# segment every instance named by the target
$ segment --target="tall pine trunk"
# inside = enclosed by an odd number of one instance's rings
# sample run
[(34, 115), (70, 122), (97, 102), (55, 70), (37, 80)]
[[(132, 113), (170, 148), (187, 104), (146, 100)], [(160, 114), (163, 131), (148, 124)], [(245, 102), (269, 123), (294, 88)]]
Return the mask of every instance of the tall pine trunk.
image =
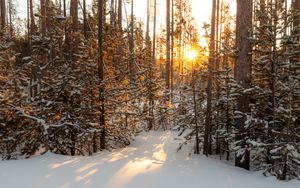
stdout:
[(86, 0), (83, 0), (83, 24), (84, 36), (86, 40), (87, 38), (87, 30), (88, 26), (87, 25), (87, 19), (86, 15), (87, 17), (86, 8)]
[(78, 30), (78, 0), (71, 0), (70, 9), (70, 13), (72, 20), (72, 30), (73, 32), (77, 32)]
[(118, 0), (118, 24), (120, 31), (122, 28), (122, 0)]
[(31, 22), (30, 27), (31, 35), (30, 33), (31, 37), (33, 35), (35, 35), (36, 29), (34, 16), (33, 7), (33, 0), (29, 0), (29, 4), (30, 18), (30, 24)]
[(100, 147), (101, 149), (105, 149), (106, 147), (105, 140), (106, 142), (105, 136), (106, 138), (105, 123), (105, 98), (104, 94), (105, 90), (104, 81), (104, 67), (103, 48), (103, 19), (104, 21), (103, 16), (104, 16), (103, 11), (103, 0), (98, 0), (98, 47), (99, 53), (98, 70), (99, 88), (99, 92), (100, 112), (100, 126), (101, 130), (100, 137)]
[[(170, 0), (166, 0), (166, 76), (165, 80), (166, 82), (166, 86), (167, 92), (169, 92), (170, 88), (170, 65), (171, 67), (170, 53), (171, 44), (170, 37)], [(169, 94), (168, 93), (168, 98), (169, 98)]]
[[(238, 51), (236, 59), (235, 68), (236, 81), (240, 85), (245, 89), (249, 88), (251, 83), (251, 66), (252, 58), (251, 54), (252, 50), (251, 44), (249, 39), (251, 36), (252, 23), (253, 5), (253, 0), (237, 0), (237, 8), (236, 41), (236, 46)], [(243, 140), (246, 135), (247, 131), (245, 129), (246, 113), (249, 112), (249, 96), (245, 94), (241, 94), (243, 95), (238, 98), (237, 110), (243, 114), (241, 118), (237, 119), (237, 127), (242, 134), (238, 134), (236, 137), (237, 140)], [(245, 153), (236, 156), (235, 163), (236, 166), (249, 170), (250, 166), (250, 153), (245, 147), (246, 143), (242, 143), (242, 147), (244, 146)]]
[(170, 80), (171, 94), (171, 98), (173, 98), (174, 82), (174, 0), (171, 0), (171, 52), (170, 69)]
[[(151, 63), (150, 67), (151, 67), (150, 76), (151, 78), (155, 75), (152, 74), (153, 70), (153, 66), (154, 68), (156, 65), (156, 22), (157, 12), (156, 14), (157, 8), (157, 0), (154, 0), (153, 24), (153, 32), (152, 41), (153, 39), (152, 46), (152, 52)], [(150, 122), (148, 128), (149, 130), (153, 129), (154, 123), (154, 104), (155, 106), (154, 100), (151, 93), (150, 94), (150, 98), (149, 102), (150, 110), (149, 109)], [(152, 92), (152, 85), (150, 91), (150, 92)], [(150, 84), (152, 84), (151, 82)]]
[(130, 28), (129, 45), (129, 56), (130, 54), (129, 62), (129, 66), (130, 76), (133, 76), (134, 72), (134, 67), (133, 69), (134, 63), (134, 34), (134, 0), (131, 0), (131, 15)]
[(213, 70), (215, 59), (214, 61), (215, 55), (215, 30), (216, 10), (216, 0), (212, 0), (212, 9), (211, 28), (211, 34), (210, 38), (209, 55), (208, 74), (207, 93), (207, 100), (206, 119), (205, 125), (204, 140), (204, 147), (203, 154), (208, 155), (212, 154), (211, 138), (212, 126), (212, 88), (213, 74)]
[(1, 14), (0, 15), (1, 19), (0, 20), (1, 25), (1, 29), (5, 29), (4, 28), (6, 25), (6, 5), (5, 0), (1, 0), (0, 5), (0, 10)]

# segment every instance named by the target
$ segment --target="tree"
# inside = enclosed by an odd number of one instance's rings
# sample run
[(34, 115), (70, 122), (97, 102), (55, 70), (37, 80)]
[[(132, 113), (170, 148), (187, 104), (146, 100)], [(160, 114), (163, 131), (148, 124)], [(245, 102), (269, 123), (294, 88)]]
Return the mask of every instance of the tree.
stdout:
[(131, 76), (133, 75), (135, 71), (134, 66), (134, 0), (131, 0), (131, 14), (130, 19), (131, 17), (130, 24), (130, 28), (129, 45), (129, 52), (130, 56), (129, 61), (129, 71), (132, 75)]
[(87, 19), (86, 4), (86, 0), (83, 0), (83, 22), (84, 36), (86, 40), (88, 36), (87, 34), (88, 26)]
[(203, 154), (207, 155), (212, 154), (211, 142), (212, 122), (212, 91), (213, 71), (215, 55), (215, 30), (216, 10), (216, 0), (212, 0), (212, 9), (211, 28), (210, 42), (209, 51), (208, 74), (207, 93), (207, 106), (205, 123), (204, 144)]
[(104, 16), (103, 11), (103, 0), (98, 0), (98, 50), (99, 54), (98, 67), (99, 90), (99, 95), (100, 107), (99, 105), (100, 112), (100, 116), (99, 121), (101, 129), (100, 143), (100, 147), (101, 149), (105, 149), (105, 134), (106, 136), (105, 127), (105, 100), (104, 94), (105, 90), (104, 81), (104, 68), (103, 49), (103, 19), (104, 21), (103, 16)]
[(0, 13), (1, 18), (0, 21), (1, 25), (1, 29), (5, 29), (4, 28), (6, 25), (6, 4), (5, 0), (1, 0), (0, 3), (0, 11), (1, 15)]
[[(251, 86), (251, 61), (252, 63), (251, 55), (252, 49), (251, 44), (249, 39), (251, 36), (252, 23), (253, 5), (253, 0), (237, 0), (237, 12), (236, 37), (237, 55), (235, 67), (235, 73), (237, 82), (242, 88), (247, 89)], [(237, 140), (240, 140), (248, 136), (243, 134), (247, 131), (243, 131), (245, 128), (246, 113), (249, 112), (249, 98), (246, 94), (242, 94), (242, 96), (238, 100), (238, 110), (241, 116), (237, 121), (237, 128), (241, 131), (240, 135), (237, 135)], [(250, 154), (248, 150), (244, 147), (244, 152), (237, 154), (236, 159), (236, 166), (249, 170), (250, 168)], [(245, 145), (241, 146), (245, 147)]]
[[(170, 0), (166, 0), (166, 78), (165, 76), (166, 82), (166, 88), (168, 93), (170, 92), (170, 82), (171, 76), (170, 78), (171, 68), (171, 49), (171, 42), (170, 31), (171, 33), (170, 25), (171, 27), (170, 18)], [(167, 94), (169, 99), (169, 94)]]

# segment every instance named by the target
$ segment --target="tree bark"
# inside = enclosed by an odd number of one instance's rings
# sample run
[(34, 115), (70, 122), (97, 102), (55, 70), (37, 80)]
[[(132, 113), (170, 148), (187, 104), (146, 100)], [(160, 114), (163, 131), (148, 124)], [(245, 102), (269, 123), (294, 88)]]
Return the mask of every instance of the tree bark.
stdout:
[(10, 35), (12, 36), (13, 31), (12, 18), (12, 10), (13, 6), (12, 8), (12, 2), (11, 1), (13, 0), (8, 0), (8, 7), (9, 21)]
[(29, 4), (30, 18), (30, 30), (31, 34), (30, 34), (31, 36), (35, 34), (36, 30), (34, 15), (33, 8), (33, 0), (29, 0)]
[(105, 123), (105, 98), (104, 94), (105, 90), (104, 83), (104, 68), (103, 49), (103, 15), (103, 0), (98, 0), (98, 48), (99, 52), (98, 71), (99, 87), (99, 91), (100, 111), (100, 128), (103, 128), (101, 129), (100, 138), (100, 149), (105, 149), (106, 147), (106, 133), (105, 128), (106, 130)]
[(78, 0), (71, 0), (70, 8), (70, 12), (72, 19), (72, 28), (73, 32), (77, 32), (78, 30)]
[(5, 29), (4, 28), (6, 25), (6, 5), (5, 0), (1, 0), (0, 5), (0, 10), (1, 14), (0, 15), (1, 17), (0, 21), (1, 25), (1, 29)]
[(150, 35), (149, 37), (150, 29), (150, 3), (149, 1), (151, 0), (147, 0), (147, 13), (146, 28), (146, 36), (145, 36), (147, 48), (148, 49), (150, 41)]
[[(299, 27), (300, 23), (300, 0), (294, 0), (294, 2), (293, 7), (295, 12), (294, 21), (294, 27)], [(300, 28), (298, 29), (299, 31), (300, 29)]]
[[(170, 36), (170, 0), (166, 0), (166, 76), (165, 80), (166, 82), (166, 86), (167, 92), (169, 92), (170, 88), (170, 56), (171, 41), (169, 40), (171, 39)], [(168, 99), (170, 97), (168, 93)]]
[(174, 0), (171, 0), (171, 50), (170, 54), (171, 52), (170, 68), (170, 80), (171, 94), (171, 98), (173, 98), (174, 82)]
[(118, 21), (119, 29), (122, 30), (122, 0), (119, 0), (118, 3)]
[(156, 29), (157, 13), (157, 0), (154, 0), (154, 8), (153, 23), (153, 34), (152, 41), (153, 39), (152, 48), (152, 62), (153, 66), (156, 66)]
[(87, 25), (86, 10), (86, 0), (83, 0), (83, 25), (84, 29), (83, 27), (84, 31), (84, 36), (86, 40), (87, 38)]
[[(220, 22), (220, 0), (217, 0), (216, 5), (216, 47), (216, 54), (215, 71), (217, 71), (218, 72), (220, 68), (220, 42), (221, 38), (220, 35), (221, 31), (219, 30)], [(216, 94), (217, 102), (220, 98), (220, 83), (218, 77), (216, 80), (215, 78), (216, 88)], [(219, 132), (216, 132), (216, 154), (217, 156), (220, 152), (219, 136)], [(215, 113), (217, 113), (216, 122), (216, 128), (218, 131), (219, 127), (219, 110)]]
[(41, 14), (42, 18), (41, 16), (41, 31), (42, 37), (45, 37), (46, 33), (46, 6), (45, 1), (47, 0), (40, 0)]
[(215, 55), (215, 29), (216, 9), (216, 0), (212, 0), (212, 11), (211, 26), (211, 30), (210, 43), (209, 50), (210, 54), (209, 55), (208, 74), (207, 94), (207, 101), (206, 120), (205, 124), (204, 143), (204, 147), (203, 154), (208, 156), (208, 155), (212, 154), (211, 143), (212, 120), (212, 88), (213, 74), (213, 70), (215, 59), (214, 61)]
[(130, 55), (129, 62), (130, 60), (129, 64), (129, 68), (131, 76), (133, 75), (134, 71), (134, 66), (133, 68), (134, 62), (133, 64), (134, 58), (134, 0), (131, 0), (131, 14), (130, 29), (129, 46), (129, 53)]
[[(249, 88), (251, 84), (251, 69), (252, 55), (251, 57), (252, 47), (249, 39), (247, 38), (251, 37), (252, 22), (253, 6), (253, 0), (237, 0), (237, 8), (236, 41), (236, 46), (238, 51), (235, 65), (236, 79), (237, 83), (245, 89)], [(244, 94), (239, 97), (237, 106), (239, 111), (243, 114), (243, 117), (237, 120), (237, 127), (242, 134), (248, 131), (244, 129), (246, 118), (246, 113), (249, 112), (249, 95)], [(239, 156), (236, 155), (235, 165), (242, 168), (249, 170), (250, 166), (250, 152), (245, 148), (244, 154)], [(238, 140), (242, 140), (245, 135), (240, 134), (235, 138)]]

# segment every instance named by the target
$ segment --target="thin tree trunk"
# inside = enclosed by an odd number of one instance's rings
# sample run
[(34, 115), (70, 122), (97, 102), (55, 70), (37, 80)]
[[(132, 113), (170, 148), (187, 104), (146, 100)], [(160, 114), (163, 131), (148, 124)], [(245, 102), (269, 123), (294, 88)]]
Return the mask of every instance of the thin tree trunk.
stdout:
[(30, 11), (30, 19), (31, 25), (30, 23), (31, 36), (34, 35), (35, 35), (36, 29), (34, 16), (33, 7), (33, 0), (29, 0), (29, 2), (30, 6), (29, 4), (30, 9), (29, 7)]
[(30, 41), (31, 36), (29, 35), (31, 35), (30, 26), (30, 3), (29, 1), (31, 0), (27, 0), (27, 39), (29, 54), (31, 50), (31, 39)]
[(131, 0), (131, 14), (130, 29), (129, 46), (129, 51), (130, 55), (129, 62), (130, 60), (129, 65), (130, 75), (132, 76), (134, 72), (134, 67), (133, 69), (134, 62), (133, 64), (134, 58), (134, 3), (133, 5), (134, 1), (135, 0)]
[(8, 4), (9, 8), (8, 7), (9, 15), (9, 20), (10, 32), (11, 37), (13, 33), (12, 16), (12, 4), (11, 0), (8, 0)]
[(181, 84), (183, 84), (183, 80), (184, 76), (183, 75), (184, 71), (183, 67), (182, 52), (182, 26), (183, 22), (182, 24), (183, 19), (182, 14), (182, 0), (180, 0), (179, 3), (179, 10), (180, 14), (179, 12), (180, 16), (179, 14), (180, 20), (180, 24), (179, 39), (179, 60), (180, 70), (181, 80)]
[(211, 27), (210, 46), (209, 62), (208, 67), (208, 76), (207, 95), (207, 101), (206, 120), (205, 124), (204, 143), (204, 147), (203, 154), (208, 156), (208, 155), (212, 154), (211, 143), (212, 120), (212, 86), (213, 72), (215, 53), (215, 29), (216, 9), (216, 0), (212, 0), (212, 10)]
[(150, 35), (149, 37), (150, 29), (150, 0), (147, 0), (147, 13), (146, 28), (146, 34), (145, 39), (146, 37), (146, 42), (147, 48), (149, 47), (148, 44), (149, 46), (150, 40)]
[(195, 70), (194, 64), (193, 62), (192, 74), (192, 78), (193, 98), (194, 112), (195, 128), (196, 139), (195, 146), (195, 154), (200, 154), (200, 150), (199, 141), (200, 143), (199, 134), (198, 117), (197, 105), (196, 92), (196, 86), (195, 88), (196, 83)]
[(152, 72), (153, 70), (151, 57), (151, 53), (150, 34), (150, 0), (147, 0), (147, 13), (146, 32), (146, 54), (145, 59), (147, 64), (148, 64), (149, 73), (148, 74), (148, 80), (150, 81), (148, 89), (149, 111), (148, 110), (149, 115), (148, 126), (148, 130), (151, 130), (153, 127), (153, 118), (152, 109), (151, 107), (153, 102), (152, 91), (152, 79), (153, 75)]
[(156, 31), (157, 15), (157, 0), (154, 0), (154, 10), (153, 25), (153, 34), (152, 41), (153, 39), (152, 52), (152, 58), (153, 66), (156, 66)]
[(171, 16), (171, 59), (170, 66), (171, 64), (170, 76), (171, 94), (171, 98), (173, 98), (174, 82), (174, 0), (171, 0), (171, 11), (172, 9)]
[(87, 25), (86, 10), (86, 0), (83, 0), (83, 20), (84, 34), (85, 39), (87, 39)]
[[(65, 38), (65, 42), (68, 46), (68, 39), (67, 28), (67, 24), (66, 22), (64, 28)], [(63, 0), (63, 12), (65, 19), (67, 15), (66, 14), (66, 0)]]
[(119, 29), (122, 30), (122, 0), (118, 0), (118, 21)]
[[(37, 77), (39, 85), (39, 89), (38, 94), (39, 92), (40, 108), (40, 113), (43, 114), (44, 108), (43, 110), (43, 105), (42, 100), (43, 102), (42, 86), (43, 88), (42, 81), (42, 77), (44, 72), (42, 74), (40, 66), (41, 67), (47, 64), (47, 53), (44, 51), (41, 52), (41, 57), (42, 61), (39, 67), (34, 70), (35, 74), (37, 74)], [(47, 34), (46, 25), (46, 17), (47, 17), (46, 13), (47, 5), (46, 7), (47, 0), (40, 0), (41, 18), (41, 33), (43, 41), (44, 41)], [(48, 151), (50, 150), (49, 140), (49, 136), (47, 133), (45, 136), (45, 150)], [(43, 70), (45, 71), (47, 70)]]
[(41, 12), (42, 17), (41, 20), (41, 31), (42, 37), (45, 37), (46, 33), (46, 3), (45, 1), (47, 0), (40, 0)]
[(122, 11), (123, 11), (122, 8), (122, 0), (118, 0), (118, 4), (117, 2), (115, 3), (119, 5), (118, 6), (117, 9), (118, 7), (117, 18), (118, 20), (117, 21), (118, 37), (118, 38), (120, 41), (117, 51), (117, 53), (119, 57), (117, 60), (116, 66), (118, 67), (123, 61), (123, 46), (124, 46), (122, 38), (123, 37), (122, 22), (122, 14), (123, 16)]
[[(170, 88), (170, 56), (170, 49), (171, 45), (170, 36), (170, 0), (166, 0), (166, 76), (165, 80), (166, 82), (166, 86), (167, 92), (169, 92)], [(168, 99), (170, 97), (168, 93)]]
[[(300, 31), (300, 0), (294, 0), (293, 8), (294, 8), (293, 29), (294, 35), (298, 36), (297, 38), (297, 41), (299, 41), (300, 37), (298, 35), (299, 35)], [(298, 54), (297, 59), (296, 61), (300, 60), (300, 54)]]
[[(220, 63), (220, 39), (219, 35), (220, 33), (219, 29), (220, 23), (220, 0), (217, 0), (216, 7), (216, 54), (215, 71), (217, 72), (219, 71)], [(218, 101), (220, 97), (220, 83), (217, 77), (215, 81), (216, 83), (216, 99)], [(219, 133), (217, 130), (216, 135), (216, 154), (217, 156), (220, 152), (219, 135)], [(218, 130), (219, 128), (219, 111), (218, 109), (216, 116), (216, 129)]]
[(114, 28), (116, 22), (115, 17), (115, 9), (114, 11), (115, 4), (114, 6), (115, 2), (116, 1), (112, 0), (110, 2), (110, 12), (109, 10), (110, 14), (110, 23), (113, 28)]
[[(151, 67), (155, 67), (156, 65), (156, 27), (157, 11), (157, 0), (154, 0), (154, 4), (153, 21), (153, 32), (152, 41), (153, 39), (152, 46), (152, 63)], [(149, 128), (149, 130), (153, 129), (154, 119), (154, 101), (151, 96), (150, 105), (150, 112), (151, 124)], [(149, 75), (152, 76), (154, 75)]]
[(98, 0), (98, 47), (99, 52), (98, 71), (98, 77), (100, 85), (99, 87), (99, 91), (100, 111), (100, 128), (102, 129), (100, 135), (100, 147), (101, 149), (105, 149), (106, 147), (106, 142), (105, 144), (106, 138), (106, 133), (105, 128), (106, 130), (105, 119), (105, 98), (104, 94), (105, 90), (104, 83), (104, 68), (103, 49), (103, 15), (103, 0)]
[(71, 0), (70, 12), (72, 19), (72, 28), (73, 32), (77, 32), (78, 30), (78, 0)]
[(6, 5), (5, 0), (1, 0), (0, 4), (1, 8), (0, 6), (1, 15), (0, 13), (1, 19), (0, 18), (1, 25), (1, 29), (5, 29), (4, 28), (6, 25)]

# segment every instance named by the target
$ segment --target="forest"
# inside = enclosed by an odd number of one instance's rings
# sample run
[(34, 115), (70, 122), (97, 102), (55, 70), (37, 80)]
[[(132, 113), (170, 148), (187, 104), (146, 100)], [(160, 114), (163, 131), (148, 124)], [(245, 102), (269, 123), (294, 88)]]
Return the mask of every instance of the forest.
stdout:
[[(204, 156), (218, 163), (220, 161), (253, 172), (259, 171), (264, 176), (286, 181), (300, 180), (300, 0), (215, 0), (203, 1), (210, 10), (209, 19), (204, 23), (197, 23), (192, 9), (197, 9), (190, 0), (142, 0), (147, 8), (144, 21), (134, 14), (139, 7), (134, 6), (137, 0), (25, 0), (27, 7), (20, 7), (26, 14), (26, 19), (19, 19), (16, 0), (0, 0), (0, 161), (20, 161), (51, 154), (71, 157), (82, 156), (87, 157), (131, 147), (138, 135), (166, 135), (170, 132), (175, 135), (173, 139), (176, 150), (172, 155), (184, 152), (185, 156)], [(294, 184), (295, 188), (300, 186), (299, 182)]]

